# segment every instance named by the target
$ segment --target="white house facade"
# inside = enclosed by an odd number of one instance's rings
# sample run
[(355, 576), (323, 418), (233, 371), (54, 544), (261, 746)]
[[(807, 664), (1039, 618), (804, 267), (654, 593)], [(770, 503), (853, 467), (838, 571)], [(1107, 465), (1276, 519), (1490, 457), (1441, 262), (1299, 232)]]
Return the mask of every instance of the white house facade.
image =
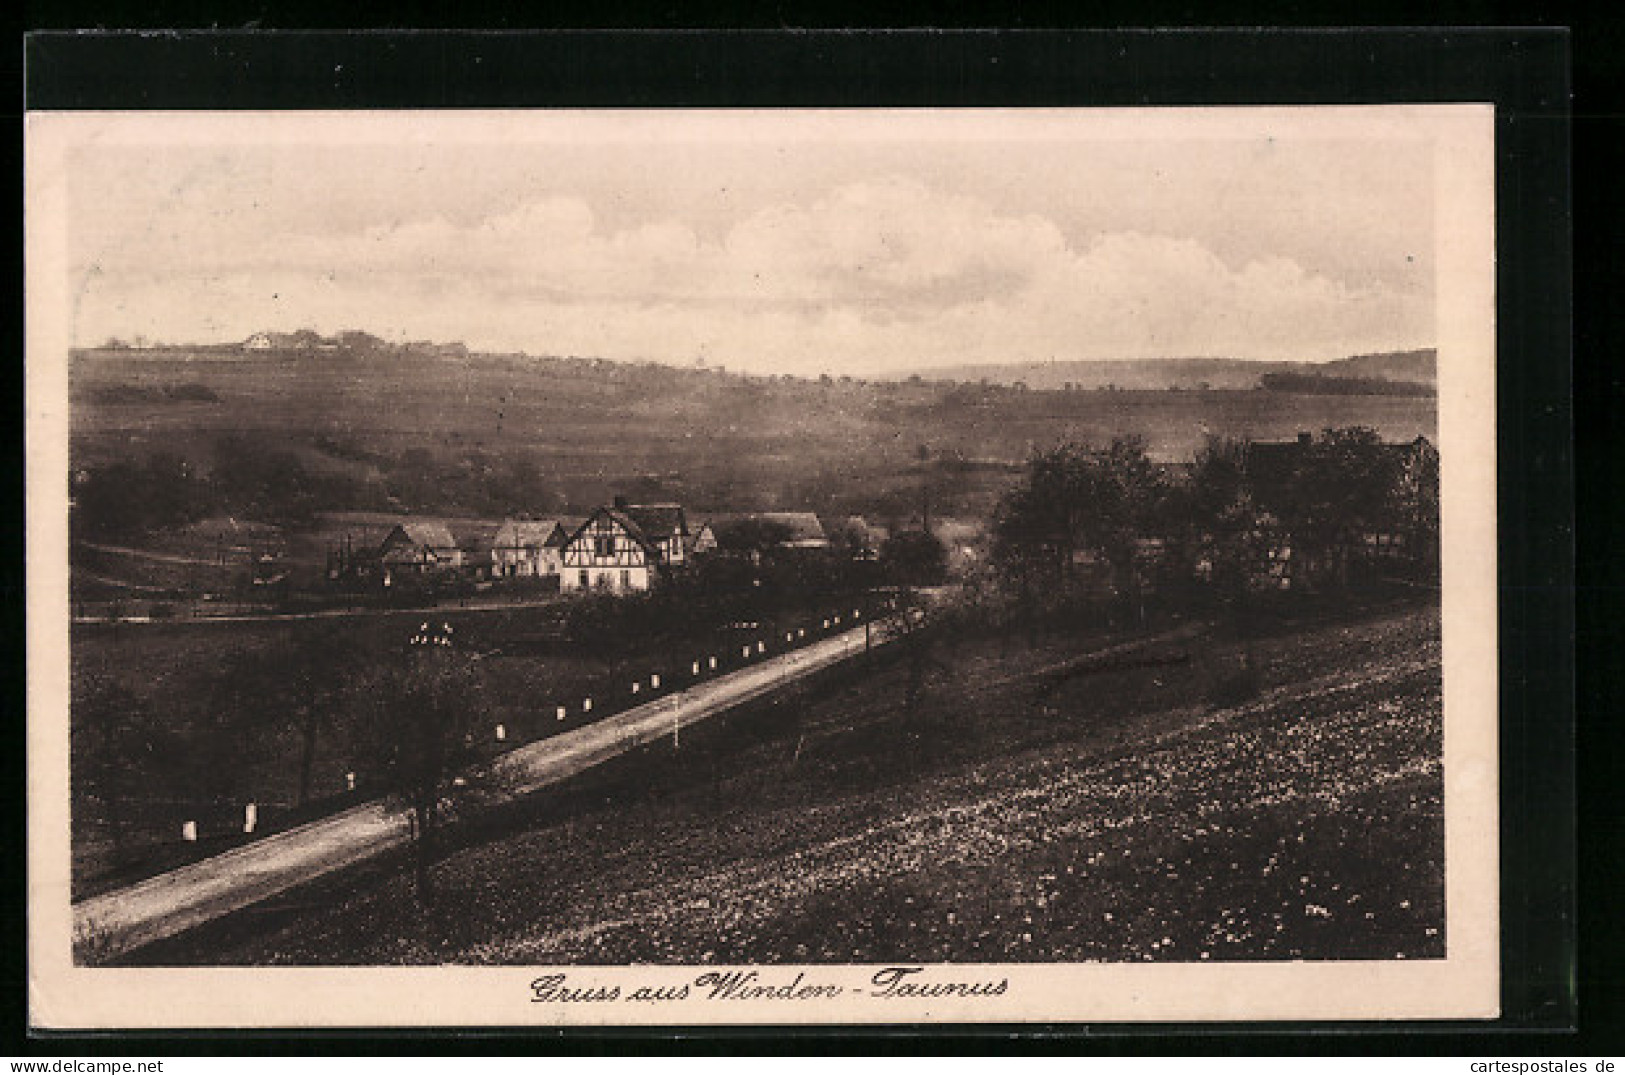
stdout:
[(507, 520), (496, 533), (491, 549), (492, 575), (496, 578), (540, 578), (559, 575), (563, 564), (563, 549), (569, 538), (561, 523), (556, 520)]
[(618, 498), (614, 507), (597, 509), (563, 546), (560, 580), (561, 592), (605, 591), (623, 594), (648, 590), (662, 571), (686, 562), (689, 537), (683, 509), (676, 505), (627, 505)]

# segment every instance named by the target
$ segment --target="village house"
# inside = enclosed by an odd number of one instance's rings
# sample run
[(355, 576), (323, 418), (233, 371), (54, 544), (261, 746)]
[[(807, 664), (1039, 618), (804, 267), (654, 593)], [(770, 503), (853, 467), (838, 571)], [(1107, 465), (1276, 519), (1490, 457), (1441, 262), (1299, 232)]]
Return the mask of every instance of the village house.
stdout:
[(445, 523), (407, 522), (395, 526), (380, 544), (379, 553), (383, 585), (390, 586), (396, 578), (404, 576), (444, 575), (458, 572), (466, 562), (465, 553)]
[(686, 564), (691, 537), (683, 509), (677, 504), (630, 505), (621, 497), (616, 497), (612, 507), (599, 507), (563, 545), (560, 582), (563, 593), (599, 590), (624, 593), (648, 590), (663, 571)]
[[(703, 555), (717, 550), (755, 545), (765, 538), (770, 538), (773, 549), (829, 549), (831, 543), (818, 517), (811, 512), (761, 512), (757, 513), (721, 513), (712, 515), (695, 534), (691, 547), (695, 555)], [(751, 551), (767, 551), (753, 547)]]
[(499, 579), (519, 579), (553, 577), (559, 575), (563, 564), (563, 548), (570, 538), (560, 520), (510, 520), (505, 521), (494, 537), (491, 552), (492, 575)]
[(1346, 581), (1351, 568), (1371, 566), (1384, 561), (1430, 565), (1437, 565), (1438, 551), (1433, 531), (1423, 520), (1401, 506), (1410, 503), (1418, 507), (1428, 500), (1421, 487), (1431, 479), (1437, 487), (1438, 451), (1424, 435), (1409, 441), (1375, 446), (1391, 465), (1396, 488), (1389, 490), (1389, 510), (1344, 521), (1332, 536), (1311, 543), (1303, 534), (1291, 534), (1279, 519), (1278, 497), (1292, 485), (1294, 475), (1315, 439), (1305, 431), (1291, 441), (1250, 443), (1245, 464), (1248, 484), (1260, 512), (1253, 538), (1261, 556), (1251, 583), (1257, 588), (1289, 590), (1313, 586), (1329, 578)]

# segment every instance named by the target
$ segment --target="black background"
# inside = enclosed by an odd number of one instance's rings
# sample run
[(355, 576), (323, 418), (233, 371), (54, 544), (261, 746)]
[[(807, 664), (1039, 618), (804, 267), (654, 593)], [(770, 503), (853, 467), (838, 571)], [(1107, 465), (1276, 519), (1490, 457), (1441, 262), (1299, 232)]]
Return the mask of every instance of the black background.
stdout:
[[(5, 758), (8, 941), (0, 968), (10, 1052), (66, 1055), (406, 1051), (745, 1052), (1082, 1051), (1184, 1053), (1375, 1052), (1501, 1055), (1619, 1053), (1622, 993), (1616, 918), (1618, 807), (1612, 678), (1625, 638), (1609, 608), (1624, 579), (1604, 524), (1575, 559), (1573, 399), (1583, 399), (1593, 437), (1579, 468), (1601, 524), (1614, 523), (1621, 357), (1605, 348), (1612, 327), (1617, 170), (1618, 25), (1564, 30), (1039, 31), (1020, 28), (1056, 23), (1055, 11), (1035, 8), (1005, 31), (821, 32), (781, 28), (820, 25), (775, 7), (751, 10), (752, 31), (603, 31), (561, 34), (256, 32), (32, 35), (13, 58), (25, 60), (28, 109), (1223, 105), (1489, 101), (1496, 103), (1501, 575), (1503, 1019), (1494, 1025), (1266, 1026), (917, 1028), (924, 1035), (846, 1031), (539, 1032), (523, 1035), (358, 1033), (25, 1036), (21, 526), (8, 529), (5, 626), (14, 657)], [(196, 8), (129, 4), (116, 19), (66, 5), (26, 13), (30, 27), (207, 27), (223, 16)], [(1596, 303), (1577, 331), (1572, 321), (1571, 179), (1580, 178), (1581, 204), (1604, 209), (1575, 232)], [(1575, 797), (1575, 595), (1585, 602), (1579, 743), (1588, 794)], [(596, 13), (597, 26), (677, 25), (677, 12), (659, 8), (636, 15)], [(358, 23), (364, 10), (308, 5), (297, 17), (307, 29), (336, 18)], [(234, 25), (293, 26), (287, 14), (245, 4)], [(965, 13), (935, 11), (898, 24), (948, 26)], [(710, 11), (689, 26), (744, 24), (739, 12)], [(21, 461), (21, 363), (15, 365), (15, 444)], [(1586, 148), (1586, 168), (1570, 177), (1570, 134)], [(20, 466), (10, 474), (17, 520), (23, 518)], [(1195, 12), (1165, 5), (1163, 11), (1189, 23)], [(1571, 65), (1582, 92), (1571, 109)], [(9, 327), (21, 356), (21, 316)], [(1136, 24), (1160, 13), (1138, 4)], [(1311, 21), (1301, 9), (1287, 8), (1288, 21)]]

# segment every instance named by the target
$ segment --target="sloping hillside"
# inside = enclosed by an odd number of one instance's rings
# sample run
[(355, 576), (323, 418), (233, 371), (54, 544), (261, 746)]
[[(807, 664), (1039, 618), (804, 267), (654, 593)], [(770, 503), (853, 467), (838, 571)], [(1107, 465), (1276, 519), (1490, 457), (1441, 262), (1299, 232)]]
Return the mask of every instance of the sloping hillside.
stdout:
[[(1154, 458), (1187, 460), (1208, 433), (1268, 440), (1333, 426), (1368, 425), (1394, 441), (1435, 433), (1433, 400), (1362, 395), (1315, 396), (1247, 390), (1168, 391), (1163, 376), (1155, 390), (1040, 391), (1005, 385), (745, 376), (719, 371), (513, 355), (161, 352), (76, 352), (71, 370), (73, 465), (89, 469), (161, 455), (179, 456), (196, 475), (234, 466), (242, 501), (211, 505), (208, 512), (253, 515), (255, 491), (281, 482), (306, 511), (382, 511), (448, 515), (581, 514), (618, 492), (641, 500), (675, 500), (698, 511), (799, 510), (905, 520), (919, 509), (927, 482), (935, 513), (985, 516), (1028, 453), (1066, 439), (1101, 444), (1115, 436), (1141, 434)], [(1182, 377), (1199, 385), (1219, 368), (1213, 360), (1191, 360)]]
[(1437, 353), (1435, 348), (1409, 351), (1355, 356), (1318, 365), (1312, 372), (1325, 376), (1380, 379), (1430, 384), (1437, 384)]
[(1262, 375), (1278, 373), (1345, 378), (1368, 378), (1433, 384), (1436, 380), (1435, 350), (1421, 350), (1356, 356), (1324, 362), (1262, 361), (1209, 357), (1132, 360), (1094, 360), (939, 367), (918, 370), (921, 379), (981, 382), (1008, 385), (1019, 382), (1034, 390), (1115, 388), (1121, 390), (1249, 390), (1259, 386)]
[[(679, 752), (662, 743), (537, 800), (513, 830), (488, 835), (442, 862), (436, 883), (451, 914), (426, 931), (413, 909), (409, 877), (386, 871), (309, 891), (283, 913), (270, 908), (243, 927), (226, 923), (145, 957), (172, 963), (775, 963), (788, 962), (1437, 958), (1445, 952), (1438, 614), (1417, 608), (1265, 637), (1177, 636), (1062, 681), (1054, 669), (1075, 664), (1077, 640), (1026, 649), (990, 641), (940, 654), (916, 713), (905, 707), (906, 664), (815, 687), (685, 736)], [(1213, 706), (1214, 689), (1246, 650), (1258, 662), (1263, 693), (1242, 704)]]

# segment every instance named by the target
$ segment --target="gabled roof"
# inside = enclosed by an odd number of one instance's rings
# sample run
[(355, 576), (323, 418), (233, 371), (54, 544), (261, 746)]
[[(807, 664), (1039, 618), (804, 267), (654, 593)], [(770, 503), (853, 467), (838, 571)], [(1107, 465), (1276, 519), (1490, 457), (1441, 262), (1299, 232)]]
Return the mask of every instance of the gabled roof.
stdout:
[[(412, 545), (434, 548), (457, 548), (457, 543), (449, 527), (443, 523), (414, 521), (400, 523), (396, 529), (403, 533)], [(389, 537), (393, 537), (395, 531), (391, 531)]]
[(568, 530), (565, 545), (580, 536), (592, 522), (601, 516), (606, 516), (615, 522), (655, 560), (663, 556), (658, 543), (675, 537), (686, 538), (688, 534), (684, 511), (680, 505), (672, 504), (632, 505), (624, 507), (601, 507), (580, 524)]
[(562, 522), (556, 519), (538, 520), (506, 520), (493, 538), (494, 546), (500, 548), (520, 548), (532, 546), (555, 547), (564, 543), (568, 538)]
[(613, 521), (652, 556), (658, 553), (658, 549), (635, 519), (629, 516), (626, 511), (608, 507), (600, 507), (572, 530), (566, 542), (567, 545), (583, 536), (589, 526), (602, 515)]

